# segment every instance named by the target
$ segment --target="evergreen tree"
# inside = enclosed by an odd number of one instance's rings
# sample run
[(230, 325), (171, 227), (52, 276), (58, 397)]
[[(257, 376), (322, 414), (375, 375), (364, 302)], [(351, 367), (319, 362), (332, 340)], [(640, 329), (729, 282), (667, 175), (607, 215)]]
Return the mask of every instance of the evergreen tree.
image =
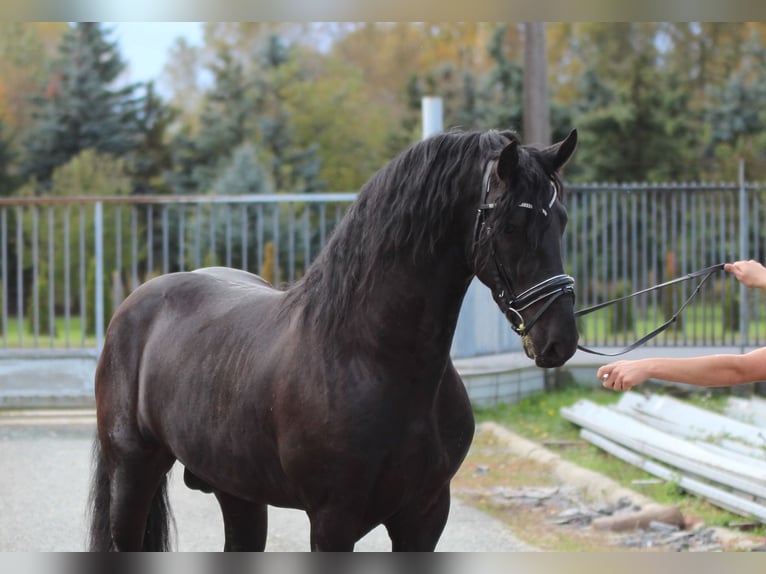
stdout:
[(268, 174), (258, 159), (255, 147), (252, 143), (246, 142), (235, 149), (228, 164), (213, 184), (213, 191), (218, 195), (242, 195), (262, 193), (273, 193), (274, 189)]
[(279, 38), (273, 36), (268, 39), (259, 56), (253, 61), (243, 62), (230, 47), (222, 45), (210, 70), (213, 75), (213, 86), (206, 95), (200, 121), (201, 127), (196, 136), (188, 129), (175, 142), (174, 171), (169, 174), (169, 181), (176, 192), (210, 193), (212, 186), (229, 166), (229, 162), (237, 148), (248, 142), (254, 143), (258, 151), (260, 165), (267, 169), (275, 190), (281, 192), (311, 192), (323, 189), (324, 184), (319, 177), (319, 156), (315, 146), (302, 146), (297, 143), (292, 123), (291, 97), (300, 91), (293, 87), (304, 80), (299, 62), (291, 56), (290, 48), (282, 43)]
[(282, 192), (309, 193), (323, 190), (327, 186), (319, 177), (320, 161), (317, 148), (313, 145), (301, 146), (296, 140), (292, 122), (292, 115), (289, 103), (292, 85), (307, 80), (298, 60), (294, 49), (285, 43), (277, 36), (272, 34), (268, 38), (260, 56), (261, 73), (256, 76), (257, 100), (259, 124), (256, 142), (270, 154), (272, 165), (271, 171), (276, 190)]
[(495, 30), (487, 47), (488, 52), (494, 64), (486, 83), (485, 94), (485, 102), (480, 113), (485, 128), (498, 127), (521, 130), (523, 123), (523, 68), (518, 61), (511, 59), (504, 48), (505, 39), (508, 32), (507, 25), (501, 25)]
[(119, 157), (135, 149), (142, 142), (137, 116), (144, 99), (137, 94), (138, 84), (117, 87), (118, 79), (125, 67), (116, 45), (99, 23), (76, 23), (63, 37), (60, 47), (60, 57), (54, 68), (54, 74), (45, 96), (36, 99), (36, 122), (25, 138), (26, 155), (21, 167), (21, 174), (47, 184), (54, 169), (85, 149), (92, 149)]
[(146, 194), (170, 191), (164, 177), (165, 173), (172, 168), (172, 154), (165, 137), (168, 128), (175, 118), (177, 114), (165, 104), (156, 93), (153, 83), (149, 83), (146, 87), (145, 97), (141, 101), (141, 107), (138, 111), (137, 118), (137, 126), (139, 134), (139, 142), (136, 148), (127, 156), (128, 172), (133, 181), (133, 194)]
[(12, 173), (13, 165), (16, 155), (13, 149), (11, 140), (8, 136), (6, 127), (4, 122), (0, 119), (0, 196), (6, 196), (11, 195), (17, 184), (17, 177)]
[(656, 27), (643, 23), (628, 23), (607, 29), (598, 28), (594, 36), (603, 42), (604, 51), (610, 51), (614, 60), (621, 53), (619, 65), (610, 73), (603, 65), (610, 53), (591, 54), (591, 42), (584, 43), (583, 53), (593, 56), (580, 78), (580, 100), (573, 107), (578, 111), (572, 122), (580, 129), (581, 141), (575, 161), (569, 174), (585, 181), (655, 181), (673, 179), (697, 179), (698, 168), (693, 161), (696, 145), (698, 118), (689, 108), (688, 93), (678, 79), (663, 64), (656, 43)]
[(706, 124), (710, 126), (710, 141), (705, 153), (709, 160), (706, 164), (710, 177), (720, 176), (730, 178), (736, 178), (737, 161), (731, 161), (732, 156), (743, 157), (747, 162), (748, 177), (752, 179), (765, 177), (766, 169), (761, 167), (766, 156), (766, 76), (762, 73), (766, 66), (766, 48), (762, 44), (758, 35), (753, 35), (745, 45), (740, 68), (734, 73), (719, 87), (708, 90), (712, 101), (706, 113)]

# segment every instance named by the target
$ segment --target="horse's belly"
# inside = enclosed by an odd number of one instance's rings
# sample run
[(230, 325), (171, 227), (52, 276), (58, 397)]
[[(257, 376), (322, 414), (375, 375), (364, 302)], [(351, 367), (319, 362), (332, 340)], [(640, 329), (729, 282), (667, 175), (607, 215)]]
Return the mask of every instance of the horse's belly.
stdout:
[(233, 496), (256, 503), (299, 508), (298, 502), (280, 465), (274, 451), (269, 448), (251, 447), (246, 454), (231, 452), (230, 445), (209, 445), (191, 448), (176, 447), (176, 456), (193, 477), (190, 488), (195, 488), (193, 479), (197, 479), (196, 490), (206, 490), (221, 491)]

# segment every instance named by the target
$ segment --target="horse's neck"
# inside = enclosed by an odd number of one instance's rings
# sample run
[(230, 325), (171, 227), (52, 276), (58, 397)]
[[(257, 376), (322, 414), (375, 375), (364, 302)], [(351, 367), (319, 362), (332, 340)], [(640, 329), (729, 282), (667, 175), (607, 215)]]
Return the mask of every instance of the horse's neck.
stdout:
[(430, 265), (414, 266), (406, 262), (387, 270), (385, 281), (374, 284), (372, 291), (366, 298), (366, 307), (359, 323), (363, 332), (367, 333), (372, 344), (383, 343), (389, 348), (395, 350), (394, 355), (417, 355), (420, 361), (445, 361), (449, 356), (452, 339), (465, 293), (472, 276), (463, 259), (456, 249), (455, 253), (429, 256)]

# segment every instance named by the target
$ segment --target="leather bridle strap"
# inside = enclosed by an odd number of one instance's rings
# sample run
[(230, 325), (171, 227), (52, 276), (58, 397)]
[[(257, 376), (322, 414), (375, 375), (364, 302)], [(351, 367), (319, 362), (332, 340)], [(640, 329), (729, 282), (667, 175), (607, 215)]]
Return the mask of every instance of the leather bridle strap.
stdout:
[(580, 344), (577, 348), (587, 353), (603, 356), (616, 356), (624, 354), (644, 344), (661, 333), (677, 320), (681, 313), (696, 295), (707, 280), (716, 272), (723, 269), (724, 264), (720, 263), (685, 275), (681, 277), (617, 298), (575, 311), (575, 317), (583, 316), (608, 306), (627, 299), (681, 282), (703, 277), (691, 294), (674, 314), (664, 323), (643, 337), (619, 351), (611, 353), (596, 351)]

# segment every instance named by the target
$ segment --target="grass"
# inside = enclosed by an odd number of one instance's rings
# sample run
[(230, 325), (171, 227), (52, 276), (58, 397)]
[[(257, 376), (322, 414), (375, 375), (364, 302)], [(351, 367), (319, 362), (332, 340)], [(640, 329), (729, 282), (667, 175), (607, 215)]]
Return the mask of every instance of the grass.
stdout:
[(94, 335), (86, 335), (83, 342), (82, 320), (78, 314), (69, 317), (68, 332), (66, 318), (58, 315), (54, 321), (54, 336), (51, 340), (48, 321), (39, 325), (39, 332), (36, 338), (30, 327), (29, 317), (24, 318), (20, 335), (18, 317), (8, 316), (7, 329), (4, 333), (0, 343), (10, 348), (30, 349), (39, 348), (69, 349), (92, 348), (96, 346), (96, 339)]
[[(720, 304), (716, 306), (696, 304), (685, 309), (681, 315), (678, 323), (673, 325), (658, 338), (660, 344), (682, 341), (686, 344), (719, 344), (728, 341), (735, 342), (739, 340), (740, 332), (738, 328), (725, 328), (724, 310)], [(637, 339), (658, 327), (667, 320), (661, 307), (649, 306), (644, 314), (639, 313), (637, 307), (633, 307), (634, 323), (629, 329), (619, 329), (614, 327), (610, 307), (582, 317), (579, 321), (582, 343), (587, 346), (610, 344), (623, 345)], [(766, 337), (761, 321), (750, 320), (748, 335), (749, 340), (758, 342)], [(761, 306), (752, 306), (751, 311), (753, 317), (766, 317), (766, 310)]]
[[(563, 390), (530, 395), (518, 403), (486, 408), (476, 408), (475, 413), (478, 422), (493, 421), (506, 427), (522, 436), (539, 443), (568, 444), (558, 452), (564, 459), (614, 479), (622, 485), (653, 499), (662, 504), (678, 505), (685, 516), (692, 517), (712, 526), (727, 526), (732, 523), (747, 521), (747, 519), (717, 507), (694, 495), (686, 493), (676, 483), (642, 484), (633, 482), (657, 478), (631, 465), (580, 439), (578, 426), (561, 417), (558, 410), (584, 398), (599, 404), (611, 404), (617, 402), (621, 395), (598, 387), (582, 387), (574, 385)], [(696, 393), (690, 402), (717, 412), (722, 410), (726, 395), (716, 394)], [(762, 536), (766, 534), (766, 525), (759, 525), (751, 534)]]

